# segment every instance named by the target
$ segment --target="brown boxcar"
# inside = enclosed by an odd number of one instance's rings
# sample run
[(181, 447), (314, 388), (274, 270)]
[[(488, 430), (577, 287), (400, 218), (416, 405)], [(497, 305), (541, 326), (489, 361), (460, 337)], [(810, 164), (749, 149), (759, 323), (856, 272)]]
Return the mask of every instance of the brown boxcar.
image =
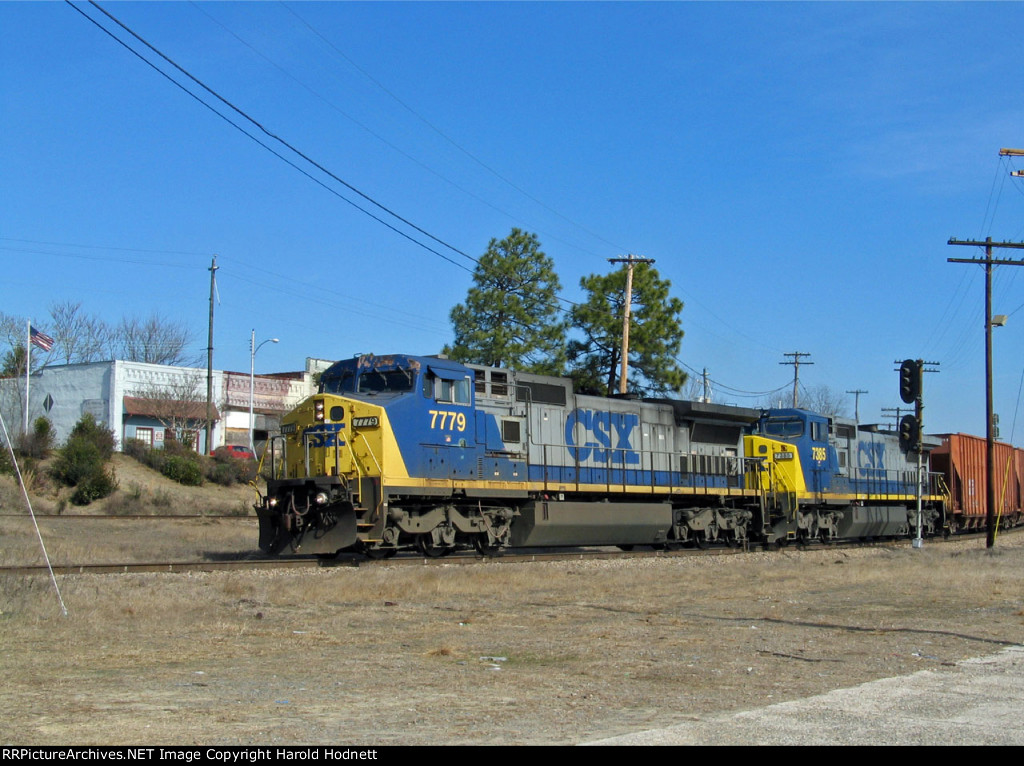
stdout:
[[(987, 452), (984, 438), (959, 433), (942, 435), (943, 443), (931, 453), (931, 471), (943, 473), (951, 495), (951, 503), (946, 517), (951, 530), (984, 528), (986, 516), (986, 478)], [(1022, 505), (1022, 481), (1024, 477), (1024, 451), (1002, 442), (996, 442), (994, 452), (994, 473), (995, 507), (1000, 523), (1006, 526), (1020, 524)]]

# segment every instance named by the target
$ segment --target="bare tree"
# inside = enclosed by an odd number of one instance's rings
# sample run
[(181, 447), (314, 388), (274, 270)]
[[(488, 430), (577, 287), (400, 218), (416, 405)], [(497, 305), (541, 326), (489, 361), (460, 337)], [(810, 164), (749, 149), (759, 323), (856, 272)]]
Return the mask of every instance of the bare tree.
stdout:
[(847, 409), (848, 402), (844, 394), (825, 384), (821, 384), (803, 389), (800, 400), (800, 408), (831, 417), (848, 417), (849, 413)]
[(188, 348), (192, 341), (192, 333), (183, 322), (172, 321), (155, 313), (144, 321), (131, 317), (124, 317), (115, 331), (112, 346), (116, 357), (123, 360), (168, 365), (181, 365), (189, 361)]
[(134, 408), (140, 414), (155, 418), (166, 428), (173, 432), (174, 439), (194, 449), (196, 431), (202, 427), (206, 416), (206, 403), (205, 386), (202, 382), (200, 373), (196, 371), (175, 376), (162, 383), (153, 383), (135, 392), (130, 398), (135, 401), (125, 403), (130, 408)]
[(83, 312), (81, 303), (68, 300), (58, 303), (52, 303), (50, 307), (50, 315), (52, 322), (51, 334), (55, 341), (54, 350), (58, 358), (66, 364), (99, 361), (107, 356), (109, 329), (105, 322), (97, 317), (88, 315)]
[[(0, 411), (10, 425), (23, 423), (25, 402), (26, 328), (25, 320), (0, 312), (0, 348), (4, 349), (0, 357)], [(45, 366), (48, 357), (36, 349), (29, 355), (33, 373)]]

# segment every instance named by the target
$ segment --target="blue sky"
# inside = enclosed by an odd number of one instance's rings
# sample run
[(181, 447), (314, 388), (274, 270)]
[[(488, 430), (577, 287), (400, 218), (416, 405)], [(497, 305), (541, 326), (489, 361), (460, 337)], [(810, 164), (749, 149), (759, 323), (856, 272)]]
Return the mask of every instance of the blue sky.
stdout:
[[(801, 383), (870, 391), (860, 399), (862, 421), (880, 421), (880, 408), (899, 406), (893, 360), (916, 356), (942, 363), (926, 380), (927, 429), (984, 433), (983, 272), (979, 266), (947, 264), (946, 258), (982, 256), (980, 249), (947, 246), (947, 238), (1024, 240), (1024, 180), (1008, 176), (1024, 159), (999, 159), (1001, 147), (1024, 148), (1024, 5), (1017, 3), (115, 3), (101, 6), (215, 91), (346, 182), (471, 257), (516, 226), (536, 233), (559, 271), (565, 299), (577, 300), (580, 277), (609, 269), (607, 259), (631, 252), (652, 258), (684, 303), (681, 361), (694, 370), (708, 369), (718, 401), (752, 405), (793, 378), (782, 354), (809, 351), (814, 365), (801, 368)], [(471, 261), (432, 241), (456, 266), (384, 227), (268, 152), (146, 65), (64, 2), (0, 2), (0, 257), (4, 261), (0, 311), (44, 322), (50, 302), (73, 299), (110, 321), (158, 311), (193, 328), (197, 356), (205, 349), (210, 256), (219, 256), (215, 366), (247, 370), (249, 333), (280, 339), (257, 356), (257, 371), (299, 369), (305, 357), (341, 358), (362, 352), (436, 353), (452, 337), (447, 314), (469, 288)], [(994, 311), (1012, 316), (995, 334), (996, 400), (1004, 437), (1024, 445), (1024, 411), (1016, 414), (1024, 350), (1024, 267), (996, 268)], [(356, 200), (355, 194), (293, 157), (332, 190)], [(77, 4), (83, 12), (115, 29), (92, 5)]]

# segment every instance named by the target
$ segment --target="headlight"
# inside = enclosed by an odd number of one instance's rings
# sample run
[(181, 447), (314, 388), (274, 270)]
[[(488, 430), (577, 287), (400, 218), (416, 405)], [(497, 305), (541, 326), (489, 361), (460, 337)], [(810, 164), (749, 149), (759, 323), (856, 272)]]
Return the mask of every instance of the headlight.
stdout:
[(272, 497), (268, 499), (267, 504), (269, 508), (275, 508), (278, 504), (278, 497)]
[(315, 501), (317, 505), (325, 505), (328, 501), (328, 497), (327, 493), (323, 492), (319, 492), (315, 497)]
[(314, 404), (314, 410), (315, 420), (319, 421), (321, 422), (325, 420), (324, 404), (324, 400), (317, 400)]

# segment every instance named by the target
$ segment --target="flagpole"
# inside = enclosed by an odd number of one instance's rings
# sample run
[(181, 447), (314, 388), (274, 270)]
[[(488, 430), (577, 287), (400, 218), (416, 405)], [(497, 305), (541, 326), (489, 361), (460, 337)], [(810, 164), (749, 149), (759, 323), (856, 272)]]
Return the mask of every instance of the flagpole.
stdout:
[(27, 437), (29, 430), (29, 404), (31, 353), (31, 319), (27, 320), (27, 328), (25, 354), (26, 373), (25, 390), (24, 419), (24, 429), (23, 433)]

